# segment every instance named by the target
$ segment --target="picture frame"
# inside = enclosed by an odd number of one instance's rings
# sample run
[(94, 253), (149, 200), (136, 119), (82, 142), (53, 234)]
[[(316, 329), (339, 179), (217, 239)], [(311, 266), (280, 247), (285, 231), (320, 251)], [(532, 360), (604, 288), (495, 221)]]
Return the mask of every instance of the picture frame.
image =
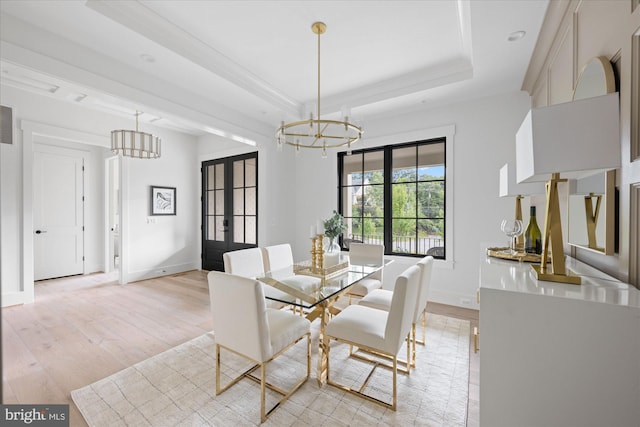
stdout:
[(176, 215), (176, 187), (151, 186), (151, 216), (166, 215)]

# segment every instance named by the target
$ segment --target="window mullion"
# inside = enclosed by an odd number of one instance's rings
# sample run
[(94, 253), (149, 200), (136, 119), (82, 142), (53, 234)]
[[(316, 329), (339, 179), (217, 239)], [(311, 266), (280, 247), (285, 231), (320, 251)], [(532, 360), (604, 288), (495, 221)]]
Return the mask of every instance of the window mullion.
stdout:
[(392, 228), (393, 215), (392, 200), (392, 151), (391, 147), (386, 147), (384, 150), (384, 169), (383, 174), (384, 180), (383, 188), (384, 198), (384, 238), (385, 254), (388, 254), (392, 252), (393, 245)]

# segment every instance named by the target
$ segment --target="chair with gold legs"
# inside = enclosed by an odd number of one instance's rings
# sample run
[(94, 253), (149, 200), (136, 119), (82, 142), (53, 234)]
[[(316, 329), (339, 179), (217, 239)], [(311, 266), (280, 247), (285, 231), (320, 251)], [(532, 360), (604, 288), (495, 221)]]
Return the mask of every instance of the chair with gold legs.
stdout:
[(361, 305), (350, 305), (334, 317), (327, 325), (325, 331), (325, 339), (327, 344), (332, 340), (351, 345), (391, 358), (393, 375), (392, 384), (392, 402), (390, 403), (364, 393), (365, 388), (375, 369), (379, 366), (387, 367), (374, 360), (369, 360), (374, 364), (373, 369), (359, 389), (354, 389), (334, 381), (331, 376), (330, 364), (331, 359), (330, 354), (331, 346), (327, 345), (327, 385), (331, 385), (396, 411), (397, 404), (397, 354), (401, 349), (410, 330), (420, 279), (420, 269), (416, 266), (411, 266), (396, 279), (390, 310), (384, 311)]
[[(349, 255), (350, 263), (357, 264), (380, 266), (384, 266), (384, 245), (380, 244), (374, 244), (351, 242), (349, 246)], [(366, 278), (361, 280), (349, 288), (347, 292), (349, 299), (350, 304), (352, 296), (362, 298), (372, 291), (382, 287), (383, 277), (383, 268)]]
[[(231, 274), (254, 279), (265, 275), (265, 266), (262, 248), (252, 248), (230, 251), (223, 254), (225, 272)], [(265, 294), (279, 301), (271, 299), (266, 301), (269, 308), (283, 308), (289, 306), (283, 301), (288, 301), (295, 302), (295, 298), (286, 293), (267, 285), (263, 285)]]
[[(221, 394), (243, 378), (248, 378), (260, 384), (261, 407), (261, 422), (265, 421), (270, 414), (290, 397), (309, 378), (311, 369), (310, 341), (310, 321), (287, 311), (267, 308), (262, 285), (257, 280), (220, 272), (210, 271), (208, 275), (208, 279), (216, 345), (216, 395)], [(266, 381), (266, 370), (268, 364), (300, 341), (306, 337), (306, 375), (289, 390), (285, 390)], [(254, 365), (225, 385), (221, 386), (221, 348), (250, 360)], [(274, 407), (266, 411), (265, 396), (267, 388), (283, 396)], [(257, 369), (261, 369), (259, 378), (252, 375)]]
[[(411, 331), (410, 336), (406, 339), (411, 342), (412, 351), (411, 362), (411, 367), (415, 367), (416, 361), (416, 344), (425, 345), (426, 315), (426, 309), (434, 259), (432, 256), (427, 256), (419, 260), (417, 264), (421, 271), (420, 285), (416, 302)], [(382, 310), (389, 311), (394, 291), (379, 289), (371, 292), (360, 300), (358, 304)], [(420, 320), (422, 327), (422, 340), (417, 339), (416, 326)], [(409, 368), (405, 361), (398, 361), (403, 364)]]
[[(279, 281), (295, 289), (306, 292), (311, 288), (319, 288), (321, 284), (320, 278), (303, 275), (295, 275), (293, 265), (294, 264), (292, 250), (290, 244), (285, 243), (261, 248), (264, 262), (264, 270), (270, 272), (273, 276), (277, 275)], [(295, 305), (292, 306), (293, 311), (298, 313), (304, 315), (303, 309), (299, 306), (299, 312)], [(281, 292), (270, 287), (264, 292)], [(284, 298), (292, 298), (287, 293)]]

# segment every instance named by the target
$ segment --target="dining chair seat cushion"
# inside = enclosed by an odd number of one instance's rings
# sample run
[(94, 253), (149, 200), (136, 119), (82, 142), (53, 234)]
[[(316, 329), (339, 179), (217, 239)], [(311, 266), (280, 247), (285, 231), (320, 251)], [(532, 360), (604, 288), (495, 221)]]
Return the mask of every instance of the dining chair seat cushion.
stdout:
[(332, 337), (356, 343), (377, 349), (394, 353), (398, 350), (389, 347), (389, 342), (385, 342), (385, 331), (387, 324), (388, 312), (359, 305), (350, 305), (343, 310), (328, 323), (326, 327), (326, 334)]
[(321, 279), (317, 277), (308, 276), (302, 275), (295, 275), (279, 280), (283, 283), (295, 289), (305, 292), (316, 290), (320, 287), (321, 283)]
[(382, 289), (376, 289), (365, 295), (357, 304), (381, 310), (389, 311), (391, 303), (393, 296), (393, 291)]
[(310, 331), (310, 321), (303, 317), (295, 315), (288, 311), (273, 309), (267, 309), (267, 319), (269, 326), (270, 344), (274, 355)]
[[(295, 302), (296, 298), (287, 293), (279, 290), (271, 286), (262, 283), (265, 297), (272, 298), (266, 300), (266, 304), (268, 308), (274, 308), (278, 309)], [(279, 301), (272, 300), (274, 299)]]
[(364, 296), (368, 294), (374, 290), (382, 288), (382, 283), (380, 280), (373, 278), (365, 278), (352, 285), (349, 289), (349, 293), (353, 295), (360, 296)]

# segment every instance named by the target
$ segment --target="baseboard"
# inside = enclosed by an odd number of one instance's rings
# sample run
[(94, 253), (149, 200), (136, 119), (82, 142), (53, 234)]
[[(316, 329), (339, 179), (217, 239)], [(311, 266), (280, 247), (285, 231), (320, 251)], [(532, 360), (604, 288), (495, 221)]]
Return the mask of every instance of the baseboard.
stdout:
[(7, 307), (16, 305), (20, 305), (25, 303), (25, 294), (23, 290), (19, 292), (13, 292), (2, 294), (2, 307)]
[(152, 269), (135, 271), (127, 273), (127, 282), (132, 282), (175, 274), (193, 270), (200, 270), (200, 261), (194, 261), (194, 262), (165, 266), (157, 266)]
[(479, 310), (480, 307), (477, 301), (477, 296), (459, 293), (442, 291), (431, 288), (429, 292), (429, 301), (464, 308)]

